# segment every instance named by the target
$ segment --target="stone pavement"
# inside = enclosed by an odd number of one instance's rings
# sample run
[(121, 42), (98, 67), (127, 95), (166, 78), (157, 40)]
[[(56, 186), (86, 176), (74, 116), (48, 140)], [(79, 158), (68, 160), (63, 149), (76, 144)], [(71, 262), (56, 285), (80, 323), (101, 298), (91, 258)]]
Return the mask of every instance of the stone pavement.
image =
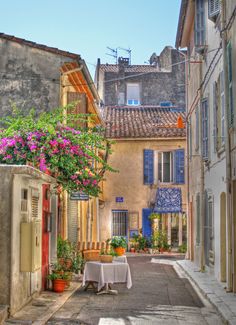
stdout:
[(67, 301), (53, 316), (46, 324), (51, 325), (75, 324), (86, 325), (132, 325), (150, 325), (155, 324), (188, 325), (193, 324), (210, 325), (218, 325), (223, 324), (222, 320), (217, 313), (214, 307), (211, 306), (208, 301), (202, 301), (192, 287), (188, 279), (177, 274), (179, 266), (173, 267), (175, 261), (169, 257), (167, 259), (153, 258), (149, 256), (144, 256), (127, 257), (130, 265), (133, 285), (129, 291), (124, 284), (118, 284), (111, 286), (118, 291), (118, 295), (104, 295), (98, 296), (91, 290), (85, 292), (82, 287), (74, 293)]
[(128, 257), (128, 261), (130, 265), (133, 285), (129, 291), (124, 284), (117, 284), (112, 286), (119, 291), (118, 296), (104, 295), (97, 296), (92, 290), (85, 292), (78, 282), (73, 283), (71, 288), (62, 294), (57, 294), (49, 291), (41, 294), (39, 298), (34, 300), (11, 318), (4, 324), (17, 324), (23, 325), (27, 324), (40, 325), (46, 324), (51, 325), (75, 324), (86, 325), (134, 325), (166, 324), (177, 325), (188, 325), (192, 324), (211, 325), (218, 325), (223, 324), (222, 319), (217, 313), (215, 308), (198, 292), (197, 294), (182, 269), (176, 263), (177, 256), (163, 256), (153, 257), (145, 255), (141, 256)]
[(188, 260), (183, 260), (176, 262), (188, 275), (195, 284), (200, 290), (203, 295), (212, 303), (221, 315), (226, 323), (232, 325), (236, 325), (236, 295), (233, 293), (227, 293), (224, 288), (222, 284), (218, 282), (215, 278), (207, 273), (201, 272), (198, 267)]

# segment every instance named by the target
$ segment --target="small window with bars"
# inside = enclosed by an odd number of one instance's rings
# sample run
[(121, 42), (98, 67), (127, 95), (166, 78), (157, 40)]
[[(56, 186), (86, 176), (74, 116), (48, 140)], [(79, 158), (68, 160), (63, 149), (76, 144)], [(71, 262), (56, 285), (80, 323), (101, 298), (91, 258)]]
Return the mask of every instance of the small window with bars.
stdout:
[(28, 210), (28, 190), (26, 189), (21, 189), (21, 212), (27, 212)]
[(127, 236), (127, 232), (128, 212), (127, 210), (112, 210), (112, 236)]

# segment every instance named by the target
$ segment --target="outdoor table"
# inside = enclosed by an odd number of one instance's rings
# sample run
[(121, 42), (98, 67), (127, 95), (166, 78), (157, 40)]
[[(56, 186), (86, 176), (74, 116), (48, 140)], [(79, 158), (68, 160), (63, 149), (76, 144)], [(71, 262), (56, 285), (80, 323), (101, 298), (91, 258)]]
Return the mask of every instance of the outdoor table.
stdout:
[[(109, 290), (109, 284), (118, 283), (126, 283), (128, 289), (130, 289), (132, 285), (132, 281), (131, 276), (129, 265), (128, 263), (114, 261), (111, 263), (103, 263), (95, 261), (86, 262), (84, 271), (83, 282), (83, 287), (87, 281), (92, 282), (98, 282), (98, 294), (108, 293), (109, 294), (115, 294), (119, 293), (115, 290)], [(100, 291), (104, 286), (105, 288), (104, 290)]]
[(117, 256), (113, 257), (113, 261), (116, 262), (127, 263), (127, 257), (124, 255), (120, 256)]

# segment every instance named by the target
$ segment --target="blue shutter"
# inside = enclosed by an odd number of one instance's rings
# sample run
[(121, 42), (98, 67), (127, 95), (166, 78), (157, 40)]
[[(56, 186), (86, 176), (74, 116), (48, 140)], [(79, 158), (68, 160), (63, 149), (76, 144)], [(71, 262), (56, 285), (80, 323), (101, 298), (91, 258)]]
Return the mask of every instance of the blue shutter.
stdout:
[(152, 233), (151, 224), (151, 220), (150, 222), (149, 216), (152, 212), (153, 211), (149, 208), (146, 208), (142, 209), (142, 235), (146, 237), (150, 238), (150, 237)]
[(145, 149), (144, 152), (144, 161), (143, 159), (144, 166), (144, 184), (146, 185), (150, 185), (154, 183), (154, 154), (153, 150)]
[(184, 167), (185, 159), (185, 153), (184, 149), (179, 149), (174, 151), (174, 182), (177, 184), (184, 184), (185, 182), (185, 176), (184, 178), (185, 171)]

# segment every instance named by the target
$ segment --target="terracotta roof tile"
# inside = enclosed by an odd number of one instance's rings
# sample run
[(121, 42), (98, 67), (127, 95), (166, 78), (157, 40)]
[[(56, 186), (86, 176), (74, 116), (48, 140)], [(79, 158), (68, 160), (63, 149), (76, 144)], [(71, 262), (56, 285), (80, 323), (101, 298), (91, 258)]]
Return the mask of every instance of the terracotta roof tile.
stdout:
[(5, 33), (0, 33), (0, 38), (8, 40), (14, 42), (31, 47), (35, 48), (52, 53), (63, 56), (69, 57), (75, 59), (80, 59), (80, 55), (78, 54), (73, 53), (61, 50), (57, 48), (51, 47), (49, 47), (45, 45), (40, 44), (30, 41), (20, 38), (11, 35), (3, 34)]
[[(126, 73), (133, 72), (141, 72), (139, 73), (146, 72), (159, 72), (160, 70), (158, 67), (150, 65), (132, 65), (125, 67), (125, 71)], [(105, 72), (111, 72), (118, 73), (119, 69), (119, 66), (115, 64), (101, 64), (100, 67), (101, 70)]]
[(185, 114), (179, 110), (175, 108), (155, 106), (139, 106), (135, 107), (127, 106), (114, 106), (104, 108), (105, 112), (104, 117), (106, 128), (106, 136), (109, 138), (149, 138), (182, 137), (186, 137), (186, 129), (177, 129), (177, 119), (180, 114), (185, 119)]

